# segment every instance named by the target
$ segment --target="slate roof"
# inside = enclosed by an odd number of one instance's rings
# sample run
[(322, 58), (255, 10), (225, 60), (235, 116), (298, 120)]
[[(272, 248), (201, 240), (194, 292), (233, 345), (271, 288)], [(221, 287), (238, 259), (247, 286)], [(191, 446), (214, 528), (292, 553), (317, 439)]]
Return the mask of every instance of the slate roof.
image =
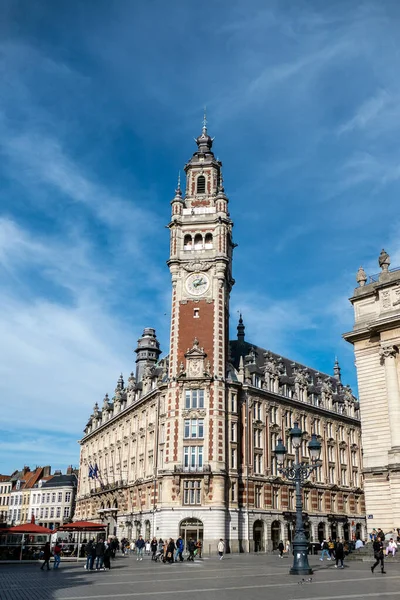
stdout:
[(50, 480), (44, 481), (42, 485), (42, 489), (50, 488), (67, 486), (76, 487), (77, 485), (77, 479), (75, 474), (71, 474), (69, 475), (58, 475), (52, 476)]

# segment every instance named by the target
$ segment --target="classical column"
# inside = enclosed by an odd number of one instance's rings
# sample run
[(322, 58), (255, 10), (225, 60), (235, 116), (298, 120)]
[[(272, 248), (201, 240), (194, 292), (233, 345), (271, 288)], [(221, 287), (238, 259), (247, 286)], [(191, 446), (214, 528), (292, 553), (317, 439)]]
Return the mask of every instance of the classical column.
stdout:
[(400, 393), (396, 362), (397, 348), (389, 344), (383, 344), (379, 353), (384, 362), (388, 404), (388, 412), (391, 436), (391, 447), (396, 448), (400, 447)]

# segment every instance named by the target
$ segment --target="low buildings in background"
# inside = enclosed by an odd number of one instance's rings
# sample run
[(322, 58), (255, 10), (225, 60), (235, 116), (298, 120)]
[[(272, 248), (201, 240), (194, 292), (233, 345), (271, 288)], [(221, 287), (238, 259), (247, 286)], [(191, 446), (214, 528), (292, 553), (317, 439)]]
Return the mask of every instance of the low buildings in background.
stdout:
[(51, 466), (37, 467), (32, 471), (27, 465), (20, 471), (16, 471), (10, 476), (4, 476), (4, 481), (0, 481), (0, 507), (5, 506), (1, 513), (2, 517), (0, 521), (8, 525), (17, 525), (26, 523), (33, 520), (39, 524), (52, 529), (72, 519), (74, 511), (78, 472), (71, 467), (67, 468), (67, 472), (64, 476), (60, 470), (51, 475)]

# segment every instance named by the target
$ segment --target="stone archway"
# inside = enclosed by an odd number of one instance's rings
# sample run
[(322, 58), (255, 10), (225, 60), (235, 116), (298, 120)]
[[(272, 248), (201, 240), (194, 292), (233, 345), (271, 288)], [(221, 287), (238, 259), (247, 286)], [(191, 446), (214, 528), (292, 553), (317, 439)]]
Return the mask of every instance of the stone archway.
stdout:
[(196, 518), (186, 518), (181, 521), (179, 525), (179, 534), (182, 538), (184, 542), (184, 547), (186, 550), (188, 541), (192, 539), (195, 541), (200, 541), (203, 545), (204, 531), (204, 526), (202, 521)]
[(265, 551), (264, 542), (264, 537), (265, 539), (264, 530), (264, 522), (261, 520), (256, 520), (253, 525), (253, 533), (254, 551), (256, 552)]
[(348, 522), (345, 522), (343, 525), (343, 536), (344, 540), (348, 542), (350, 539), (350, 526)]
[(355, 539), (363, 539), (362, 523), (357, 523), (355, 529)]
[(281, 524), (279, 520), (276, 520), (272, 522), (271, 527), (271, 536), (272, 550), (276, 550), (278, 547), (279, 543), (281, 539)]
[(337, 538), (337, 524), (335, 521), (331, 523), (330, 528), (330, 536), (333, 541), (335, 541)]

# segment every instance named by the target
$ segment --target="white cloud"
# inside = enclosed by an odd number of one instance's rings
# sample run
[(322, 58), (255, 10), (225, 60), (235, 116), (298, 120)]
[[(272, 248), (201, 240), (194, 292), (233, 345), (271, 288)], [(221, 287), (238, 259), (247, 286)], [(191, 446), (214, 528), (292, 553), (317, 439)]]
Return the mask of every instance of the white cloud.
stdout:
[(367, 126), (383, 112), (387, 108), (394, 103), (394, 99), (388, 90), (380, 89), (375, 95), (364, 102), (361, 105), (354, 116), (348, 121), (344, 123), (339, 127), (338, 132), (340, 134), (347, 133), (357, 129), (363, 129)]

